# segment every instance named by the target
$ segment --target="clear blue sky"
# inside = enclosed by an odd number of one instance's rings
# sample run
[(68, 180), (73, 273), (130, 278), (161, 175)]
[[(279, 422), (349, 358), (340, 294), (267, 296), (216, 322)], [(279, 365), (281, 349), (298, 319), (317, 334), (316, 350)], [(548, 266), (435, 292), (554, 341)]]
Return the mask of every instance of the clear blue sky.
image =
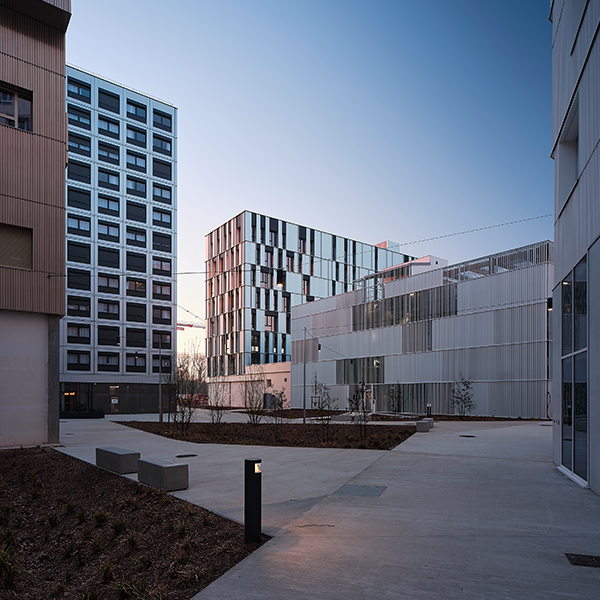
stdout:
[[(179, 271), (204, 271), (204, 235), (245, 208), (373, 244), (388, 239), (402, 243), (553, 212), (553, 163), (549, 157), (551, 138), (551, 30), (548, 0), (432, 0), (420, 3), (409, 0), (122, 0), (73, 0), (73, 15), (67, 35), (67, 62), (167, 101), (179, 107)], [(418, 256), (432, 253), (456, 262), (552, 237), (552, 217), (473, 234), (406, 246), (406, 252)], [(179, 304), (203, 317), (204, 275), (179, 277)]]

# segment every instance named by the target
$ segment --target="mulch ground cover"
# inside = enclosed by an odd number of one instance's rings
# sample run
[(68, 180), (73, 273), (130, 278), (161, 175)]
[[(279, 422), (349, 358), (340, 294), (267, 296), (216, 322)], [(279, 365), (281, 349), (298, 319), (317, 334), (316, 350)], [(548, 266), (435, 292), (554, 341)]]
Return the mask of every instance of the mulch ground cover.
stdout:
[(360, 434), (359, 427), (354, 424), (340, 424), (332, 423), (324, 427), (319, 424), (284, 423), (280, 424), (264, 423), (257, 424), (243, 423), (191, 423), (186, 433), (172, 425), (164, 423), (131, 421), (120, 423), (137, 429), (167, 437), (198, 443), (279, 446), (327, 448), (380, 449), (391, 450), (415, 432), (415, 425), (367, 425), (367, 436), (363, 439)]
[(244, 527), (151, 487), (142, 485), (51, 449), (0, 450), (0, 599), (40, 599), (65, 598), (80, 600), (113, 600), (129, 598), (149, 600), (187, 600), (197, 593), (257, 548), (260, 544), (244, 544)]

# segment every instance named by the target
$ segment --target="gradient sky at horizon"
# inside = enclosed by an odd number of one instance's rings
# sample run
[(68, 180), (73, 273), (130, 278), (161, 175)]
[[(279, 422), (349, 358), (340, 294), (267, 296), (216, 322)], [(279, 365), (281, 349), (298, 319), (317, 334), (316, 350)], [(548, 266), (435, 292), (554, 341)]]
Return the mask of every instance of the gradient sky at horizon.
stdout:
[[(553, 207), (553, 163), (549, 157), (551, 141), (551, 29), (548, 0), (508, 0), (500, 4), (478, 0), (432, 0), (423, 3), (404, 0), (179, 0), (168, 3), (157, 0), (72, 0), (73, 15), (67, 34), (67, 61), (72, 64), (174, 104), (179, 109), (178, 156), (178, 272), (204, 271), (204, 234), (246, 209), (369, 243), (391, 240), (403, 243), (552, 213)], [(553, 237), (552, 217), (403, 247), (406, 254), (443, 256), (453, 263)], [(204, 275), (181, 275), (178, 280), (178, 304), (200, 316), (204, 315)], [(178, 320), (194, 320), (189, 314), (179, 312)]]

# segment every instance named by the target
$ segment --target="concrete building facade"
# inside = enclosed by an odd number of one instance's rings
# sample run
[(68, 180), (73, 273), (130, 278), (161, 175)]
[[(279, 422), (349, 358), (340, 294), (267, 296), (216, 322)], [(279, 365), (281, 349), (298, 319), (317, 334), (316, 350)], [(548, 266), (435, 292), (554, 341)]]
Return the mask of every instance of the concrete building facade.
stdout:
[(550, 381), (549, 360), (551, 344), (550, 296), (553, 279), (553, 243), (546, 241), (450, 266), (435, 257), (428, 257), (364, 278), (353, 292), (294, 307), (292, 311), (292, 408), (311, 407), (311, 389), (314, 378), (330, 387), (331, 398), (336, 398), (338, 407), (344, 409), (359, 385), (366, 384), (373, 411), (425, 413), (428, 404), (437, 415), (455, 413), (450, 401), (453, 385), (463, 376), (473, 383), (474, 414), (502, 417), (547, 418), (550, 404)]
[(64, 314), (65, 264), (64, 171), (66, 162), (65, 69), (65, 35), (71, 15), (71, 0), (0, 0), (0, 146), (2, 153), (0, 170), (0, 446), (25, 445), (58, 442), (59, 407), (59, 319)]
[(159, 374), (171, 373), (171, 356), (175, 349), (176, 325), (177, 169), (177, 110), (174, 106), (75, 67), (67, 66), (68, 162), (66, 188), (66, 315), (60, 323), (60, 360), (61, 410), (64, 415), (99, 410), (130, 413), (158, 411)]
[(553, 109), (553, 136), (552, 157), (555, 162), (555, 241), (556, 245), (554, 301), (555, 310), (554, 379), (554, 461), (564, 473), (579, 483), (600, 493), (600, 370), (596, 367), (600, 362), (600, 158), (597, 150), (600, 133), (600, 46), (597, 41), (600, 24), (600, 1), (565, 0), (551, 2), (550, 17), (553, 25), (552, 44), (553, 82), (552, 87)]

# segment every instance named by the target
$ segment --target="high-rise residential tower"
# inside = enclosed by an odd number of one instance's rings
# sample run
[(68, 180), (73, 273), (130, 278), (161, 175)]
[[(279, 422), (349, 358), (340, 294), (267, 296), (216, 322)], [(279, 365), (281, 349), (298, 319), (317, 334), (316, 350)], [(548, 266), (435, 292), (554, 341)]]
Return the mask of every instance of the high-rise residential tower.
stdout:
[(158, 410), (159, 372), (171, 373), (171, 356), (175, 348), (176, 266), (177, 156), (177, 109), (169, 104), (74, 67), (67, 66), (68, 147), (66, 237), (66, 315), (61, 322), (60, 341), (61, 410), (64, 414), (102, 409), (106, 412), (153, 412)]
[(65, 35), (71, 14), (71, 0), (0, 0), (0, 362), (0, 446), (37, 444), (58, 441), (59, 372), (59, 319), (64, 314), (65, 264), (64, 172), (66, 161), (66, 119), (64, 106), (65, 54)]
[(398, 245), (391, 242), (372, 245), (249, 211), (244, 211), (208, 234), (206, 238), (206, 350), (209, 377), (230, 377), (244, 375), (249, 365), (272, 365), (291, 361), (291, 308), (296, 305), (353, 290), (353, 281), (382, 269), (406, 262), (412, 258), (401, 252)]

